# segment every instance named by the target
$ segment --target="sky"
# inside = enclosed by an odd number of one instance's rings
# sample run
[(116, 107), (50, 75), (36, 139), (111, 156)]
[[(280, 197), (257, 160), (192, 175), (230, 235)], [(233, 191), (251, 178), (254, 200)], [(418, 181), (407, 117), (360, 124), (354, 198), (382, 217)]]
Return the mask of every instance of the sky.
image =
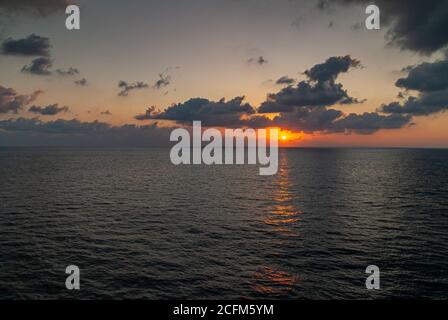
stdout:
[[(279, 127), (287, 136), (282, 146), (352, 147), (447, 147), (448, 69), (448, 3), (442, 0), (428, 1), (375, 1), (381, 11), (381, 30), (367, 30), (365, 8), (372, 1), (356, 0), (162, 0), (145, 1), (139, 0), (26, 0), (20, 1), (0, 0), (0, 146), (51, 145), (163, 146), (167, 144), (172, 127), (191, 125), (193, 120), (201, 120), (204, 126), (239, 128)], [(81, 8), (81, 30), (67, 30), (65, 8), (73, 3)]]

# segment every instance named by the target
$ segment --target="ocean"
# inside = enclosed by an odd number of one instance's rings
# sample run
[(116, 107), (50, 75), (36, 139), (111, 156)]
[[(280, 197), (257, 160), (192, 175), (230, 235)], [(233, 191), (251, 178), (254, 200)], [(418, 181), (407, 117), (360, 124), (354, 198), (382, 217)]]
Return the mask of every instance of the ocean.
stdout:
[[(279, 172), (273, 176), (260, 176), (256, 165), (206, 166), (171, 165), (168, 149), (0, 148), (0, 299), (336, 299), (369, 299), (448, 298), (448, 149), (280, 149)], [(81, 271), (81, 289), (69, 291), (65, 286), (67, 265), (77, 265)], [(365, 268), (375, 264), (380, 270), (380, 290), (367, 290)]]

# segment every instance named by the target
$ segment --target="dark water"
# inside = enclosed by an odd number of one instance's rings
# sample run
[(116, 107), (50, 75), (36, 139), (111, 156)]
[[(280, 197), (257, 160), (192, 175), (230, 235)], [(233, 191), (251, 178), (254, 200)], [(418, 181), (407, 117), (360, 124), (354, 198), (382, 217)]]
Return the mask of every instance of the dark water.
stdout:
[[(143, 298), (156, 299), (179, 298), (203, 299), (252, 298), (314, 299), (395, 298), (448, 298), (448, 150), (338, 150), (324, 149), (280, 150), (280, 174), (270, 177), (259, 176), (256, 166), (174, 166), (170, 164), (168, 150), (121, 149), (0, 149), (0, 298)], [(81, 290), (76, 292), (65, 290), (65, 268), (72, 263), (81, 268)], [(365, 290), (365, 268), (373, 263), (381, 269), (381, 291)]]

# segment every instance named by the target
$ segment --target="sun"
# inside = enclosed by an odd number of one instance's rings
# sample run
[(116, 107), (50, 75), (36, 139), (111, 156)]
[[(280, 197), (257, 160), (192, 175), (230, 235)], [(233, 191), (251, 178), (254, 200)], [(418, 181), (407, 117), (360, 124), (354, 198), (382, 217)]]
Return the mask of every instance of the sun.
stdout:
[(285, 135), (282, 135), (281, 138), (281, 140), (285, 141), (289, 138)]

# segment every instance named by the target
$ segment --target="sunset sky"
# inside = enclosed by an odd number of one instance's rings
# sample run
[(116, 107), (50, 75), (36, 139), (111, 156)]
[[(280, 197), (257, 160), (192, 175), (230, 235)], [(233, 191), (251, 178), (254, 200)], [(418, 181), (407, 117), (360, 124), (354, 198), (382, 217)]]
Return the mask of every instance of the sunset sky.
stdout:
[[(393, 146), (442, 147), (448, 146), (448, 80), (448, 56), (445, 51), (448, 40), (448, 6), (446, 1), (407, 1), (405, 6), (384, 0), (376, 2), (381, 10), (381, 30), (368, 30), (364, 27), (366, 0), (315, 1), (273, 0), (157, 0), (149, 1), (85, 0), (0, 1), (0, 146), (19, 145), (89, 145), (94, 140), (96, 145), (163, 145), (167, 143), (171, 126), (187, 125), (194, 120), (202, 120), (205, 125), (224, 127), (254, 127), (275, 126), (298, 133), (299, 140), (281, 142), (286, 146)], [(81, 30), (68, 31), (65, 27), (65, 8), (71, 2), (81, 7)]]

